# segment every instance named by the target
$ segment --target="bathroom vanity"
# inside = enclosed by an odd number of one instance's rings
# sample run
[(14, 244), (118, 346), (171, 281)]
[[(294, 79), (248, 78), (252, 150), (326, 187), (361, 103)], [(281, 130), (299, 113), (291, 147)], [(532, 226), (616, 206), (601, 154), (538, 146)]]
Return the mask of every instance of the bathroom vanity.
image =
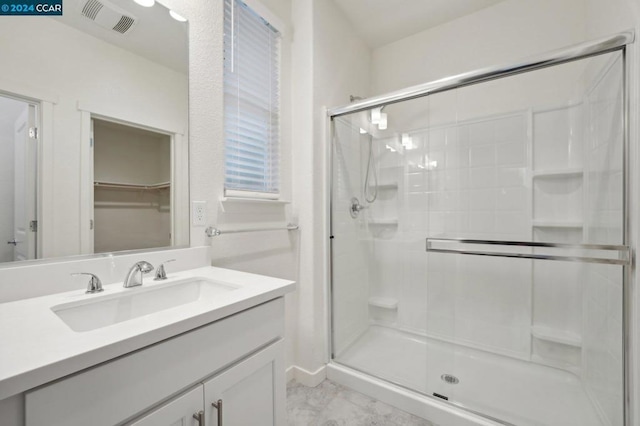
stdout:
[(167, 280), (155, 281), (149, 276), (140, 287), (124, 288), (120, 282), (104, 286), (104, 292), (86, 295), (83, 289), (0, 304), (0, 417), (2, 426), (73, 425), (165, 425), (285, 424), (285, 372), (283, 356), (284, 314), (284, 295), (294, 289), (295, 282), (212, 267), (203, 267), (170, 274)]

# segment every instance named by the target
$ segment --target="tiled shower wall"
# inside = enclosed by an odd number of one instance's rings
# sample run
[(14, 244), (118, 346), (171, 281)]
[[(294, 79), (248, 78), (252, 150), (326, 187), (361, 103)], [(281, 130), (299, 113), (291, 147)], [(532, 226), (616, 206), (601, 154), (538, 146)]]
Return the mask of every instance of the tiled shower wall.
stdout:
[(380, 203), (371, 207), (370, 220), (399, 218), (399, 225), (374, 225), (373, 251), (377, 273), (372, 276), (372, 291), (379, 291), (373, 295), (398, 298), (398, 308), (395, 326), (404, 329), (524, 358), (529, 356), (530, 345), (529, 332), (531, 321), (531, 266), (526, 262), (503, 262), (493, 259), (431, 254), (425, 253), (425, 237), (463, 237), (517, 240), (528, 239), (530, 235), (531, 198), (525, 174), (529, 163), (528, 119), (525, 111), (512, 114), (492, 117), (481, 120), (449, 124), (407, 134), (402, 147), (402, 136), (376, 141), (381, 170), (391, 170), (399, 184), (397, 194), (393, 193)]

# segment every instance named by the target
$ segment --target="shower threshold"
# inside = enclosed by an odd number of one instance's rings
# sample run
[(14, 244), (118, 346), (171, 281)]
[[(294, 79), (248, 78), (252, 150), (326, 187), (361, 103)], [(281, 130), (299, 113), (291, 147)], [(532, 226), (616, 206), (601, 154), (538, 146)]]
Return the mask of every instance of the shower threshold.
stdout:
[(595, 426), (604, 424), (592, 403), (579, 377), (567, 371), (449, 343), (378, 325), (372, 325), (353, 343), (336, 357), (334, 362), (425, 395), (445, 397), (449, 402), (508, 424), (532, 426), (536, 425)]

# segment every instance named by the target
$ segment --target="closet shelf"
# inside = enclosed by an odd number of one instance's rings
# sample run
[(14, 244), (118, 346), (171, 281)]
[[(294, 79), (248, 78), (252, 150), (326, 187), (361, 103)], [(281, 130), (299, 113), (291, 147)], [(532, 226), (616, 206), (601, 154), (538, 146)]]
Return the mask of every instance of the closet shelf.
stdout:
[(537, 220), (532, 222), (533, 228), (583, 228), (583, 223), (579, 221), (547, 221)]
[(122, 183), (102, 181), (94, 181), (94, 188), (114, 189), (127, 190), (133, 190), (137, 191), (141, 190), (152, 191), (166, 189), (170, 188), (171, 186), (170, 182), (163, 182), (154, 184), (144, 185), (140, 184)]
[(534, 171), (533, 174), (533, 178), (565, 178), (578, 177), (583, 175), (584, 171), (582, 168), (569, 168), (565, 169), (553, 169)]
[(538, 339), (571, 346), (576, 347), (582, 347), (582, 337), (574, 333), (554, 329), (549, 327), (541, 326), (531, 326), (531, 332), (532, 336)]
[(368, 302), (370, 306), (386, 309), (393, 310), (397, 310), (398, 300), (394, 298), (386, 297), (370, 297)]

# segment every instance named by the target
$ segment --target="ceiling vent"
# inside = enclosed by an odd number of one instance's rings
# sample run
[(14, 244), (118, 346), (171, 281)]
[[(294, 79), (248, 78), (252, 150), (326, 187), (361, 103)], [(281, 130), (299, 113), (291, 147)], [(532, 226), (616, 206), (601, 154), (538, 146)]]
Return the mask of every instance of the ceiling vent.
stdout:
[(137, 19), (127, 12), (105, 0), (88, 0), (82, 4), (81, 12), (83, 16), (93, 21), (100, 26), (104, 28), (121, 34), (125, 34), (133, 28), (137, 22)]

